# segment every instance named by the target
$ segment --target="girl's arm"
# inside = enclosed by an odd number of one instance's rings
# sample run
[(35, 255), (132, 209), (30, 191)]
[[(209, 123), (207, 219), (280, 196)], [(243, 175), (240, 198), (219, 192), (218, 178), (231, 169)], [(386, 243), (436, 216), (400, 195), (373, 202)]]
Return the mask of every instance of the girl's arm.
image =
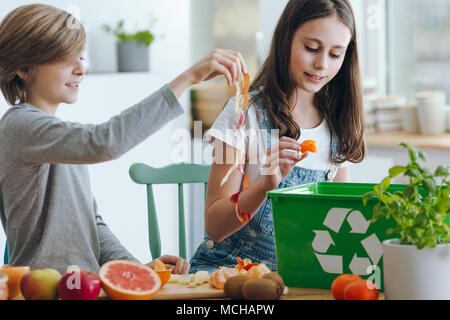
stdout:
[(336, 175), (335, 180), (334, 178), (333, 182), (349, 182), (351, 181), (350, 176), (350, 171), (348, 167), (344, 167), (346, 168), (339, 168)]
[[(229, 158), (234, 159), (231, 155), (239, 151), (234, 148), (216, 139), (214, 143), (215, 154), (209, 177), (206, 203), (205, 208), (205, 230), (209, 237), (215, 242), (219, 242), (242, 228), (245, 224), (240, 222), (237, 217), (235, 205), (230, 202), (230, 197), (234, 194), (241, 190), (242, 179), (242, 175), (236, 170), (231, 174), (227, 182), (222, 186), (220, 186), (222, 180), (232, 165)], [(284, 177), (288, 175), (296, 163), (306, 157), (307, 153), (298, 158), (296, 153), (285, 149), (300, 151), (300, 144), (296, 141), (289, 138), (282, 138), (279, 143), (268, 153), (267, 166), (267, 174), (262, 176), (257, 181), (253, 181), (248, 189), (240, 194), (239, 203), (242, 210), (248, 212), (252, 218), (266, 198), (266, 193), (276, 187)], [(240, 158), (240, 163), (244, 163), (244, 159)], [(222, 151), (218, 157), (217, 150)]]

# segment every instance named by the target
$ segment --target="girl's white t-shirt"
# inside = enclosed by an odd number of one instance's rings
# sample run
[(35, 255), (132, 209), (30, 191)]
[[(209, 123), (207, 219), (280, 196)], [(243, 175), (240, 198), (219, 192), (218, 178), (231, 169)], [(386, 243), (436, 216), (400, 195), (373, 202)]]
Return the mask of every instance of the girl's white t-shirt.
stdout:
[[(262, 168), (265, 163), (265, 144), (263, 134), (266, 134), (261, 129), (260, 123), (257, 116), (255, 106), (251, 105), (248, 110), (247, 117), (242, 129), (244, 133), (244, 140), (241, 139), (242, 135), (237, 128), (235, 110), (235, 98), (231, 98), (212, 126), (206, 133), (206, 139), (211, 142), (216, 138), (238, 150), (244, 148), (248, 161), (244, 169), (245, 172), (253, 182), (261, 176)], [(326, 119), (321, 124), (315, 128), (309, 129), (301, 129), (301, 138), (297, 141), (302, 142), (306, 140), (315, 140), (317, 147), (317, 153), (309, 153), (309, 156), (295, 165), (306, 169), (321, 170), (330, 170), (330, 156), (331, 138)], [(272, 140), (272, 146), (278, 141)], [(346, 162), (343, 166), (347, 166)]]

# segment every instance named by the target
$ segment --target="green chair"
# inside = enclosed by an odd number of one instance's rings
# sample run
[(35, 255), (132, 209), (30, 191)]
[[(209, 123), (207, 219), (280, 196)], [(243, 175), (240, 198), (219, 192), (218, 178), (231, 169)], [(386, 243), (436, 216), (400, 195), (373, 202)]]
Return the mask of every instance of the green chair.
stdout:
[(176, 164), (161, 168), (154, 168), (142, 163), (135, 163), (130, 167), (129, 172), (131, 179), (138, 184), (144, 184), (147, 186), (148, 230), (150, 251), (153, 259), (161, 256), (161, 243), (152, 185), (170, 184), (174, 184), (178, 185), (178, 220), (179, 256), (186, 259), (186, 234), (185, 225), (183, 184), (202, 183), (206, 186), (204, 195), (206, 200), (207, 184), (210, 170), (210, 166), (205, 166), (194, 164)]
[(5, 265), (8, 264), (9, 259), (8, 254), (8, 245), (7, 240), (5, 246), (4, 259), (4, 263)]

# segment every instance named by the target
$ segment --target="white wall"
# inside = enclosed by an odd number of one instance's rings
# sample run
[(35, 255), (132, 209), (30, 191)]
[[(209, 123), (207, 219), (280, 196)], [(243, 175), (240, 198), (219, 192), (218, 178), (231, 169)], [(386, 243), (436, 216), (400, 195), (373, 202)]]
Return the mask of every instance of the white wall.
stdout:
[[(180, 128), (188, 129), (189, 102), (187, 93), (180, 100), (185, 112), (182, 116), (174, 120), (142, 143), (115, 161), (89, 166), (92, 189), (97, 200), (100, 212), (109, 226), (127, 248), (139, 259), (143, 262), (151, 261), (148, 246), (147, 211), (146, 188), (131, 181), (128, 172), (130, 165), (136, 162), (143, 162), (155, 167), (161, 167), (171, 164), (171, 151), (174, 144), (170, 142), (173, 131)], [(78, 101), (75, 105), (67, 106), (62, 106), (57, 116), (65, 120), (78, 121), (84, 123), (101, 123), (142, 99), (172, 79), (171, 75), (154, 73), (132, 73), (130, 74), (100, 75), (91, 75), (86, 78)], [(178, 244), (176, 236), (177, 216), (176, 188), (172, 186), (155, 186), (154, 189), (162, 243), (162, 252), (178, 255)]]
[[(151, 47), (151, 73), (107, 74), (88, 74), (81, 86), (78, 103), (68, 106), (63, 104), (56, 115), (62, 119), (87, 123), (100, 123), (126, 109), (171, 80), (190, 65), (190, 0), (125, 0), (79, 0), (75, 3), (80, 7), (82, 22), (88, 27), (89, 37), (90, 64), (95, 71), (101, 72), (116, 71), (114, 43), (115, 39), (105, 34), (100, 28), (103, 23), (115, 24), (121, 18), (138, 22), (146, 19), (147, 12), (151, 12), (157, 19), (155, 26), (157, 35), (165, 35), (158, 38)], [(97, 200), (100, 212), (111, 229), (127, 248), (142, 262), (148, 262), (151, 258), (148, 247), (147, 214), (145, 186), (136, 185), (130, 179), (128, 173), (129, 166), (135, 162), (144, 162), (156, 167), (160, 167), (170, 164), (170, 153), (172, 145), (170, 138), (174, 130), (180, 128), (189, 129), (189, 97), (186, 93), (180, 100), (185, 111), (184, 115), (171, 122), (157, 133), (119, 159), (114, 161), (89, 167), (93, 192)], [(168, 194), (176, 195), (176, 187), (161, 187), (155, 190), (156, 204), (160, 217), (160, 227), (163, 253), (178, 255), (177, 239), (173, 235), (176, 226), (177, 204)], [(33, 1), (3, 0), (0, 9), (0, 19), (17, 6), (37, 2)], [(39, 2), (67, 9), (75, 1), (65, 0), (43, 0)], [(3, 257), (5, 238), (2, 228), (0, 228), (0, 257)], [(0, 100), (0, 118), (8, 107), (1, 95)], [(189, 198), (185, 205), (189, 207)]]
[(274, 30), (279, 19), (285, 7), (289, 0), (279, 0), (275, 1), (271, 0), (259, 0), (259, 5), (261, 29), (263, 37), (262, 43), (262, 57), (267, 57), (269, 52)]
[(115, 37), (107, 34), (100, 28), (105, 23), (113, 26), (123, 18), (131, 30), (135, 27), (146, 27), (149, 15), (154, 16), (157, 20), (153, 29), (157, 37), (151, 47), (151, 69), (158, 72), (170, 70), (179, 71), (179, 67), (185, 65), (190, 62), (190, 51), (185, 49), (189, 48), (190, 38), (189, 28), (190, 20), (190, 0), (129, 0), (125, 1), (121, 0), (43, 0), (39, 1), (27, 0), (2, 0), (0, 8), (0, 18), (4, 17), (10, 11), (19, 6), (34, 3), (42, 3), (52, 5), (67, 10), (75, 5), (80, 9), (82, 23), (87, 28), (90, 63), (93, 72), (110, 72), (117, 71), (115, 47)]

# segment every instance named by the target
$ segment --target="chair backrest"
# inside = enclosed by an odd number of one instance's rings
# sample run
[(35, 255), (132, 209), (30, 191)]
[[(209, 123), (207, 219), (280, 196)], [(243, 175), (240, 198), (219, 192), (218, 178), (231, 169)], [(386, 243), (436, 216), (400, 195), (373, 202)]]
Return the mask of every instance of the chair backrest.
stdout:
[(129, 172), (131, 178), (135, 183), (147, 185), (148, 230), (149, 242), (152, 260), (161, 256), (161, 243), (158, 223), (153, 192), (152, 185), (165, 184), (174, 184), (178, 185), (178, 230), (179, 252), (180, 257), (186, 259), (186, 232), (185, 225), (183, 184), (202, 183), (205, 185), (205, 189), (204, 198), (206, 199), (207, 184), (210, 171), (210, 166), (205, 166), (194, 164), (176, 164), (161, 168), (154, 168), (142, 163), (135, 163), (130, 167)]
[(5, 246), (4, 259), (4, 263), (5, 265), (8, 264), (9, 260), (8, 253), (8, 245), (7, 240)]

